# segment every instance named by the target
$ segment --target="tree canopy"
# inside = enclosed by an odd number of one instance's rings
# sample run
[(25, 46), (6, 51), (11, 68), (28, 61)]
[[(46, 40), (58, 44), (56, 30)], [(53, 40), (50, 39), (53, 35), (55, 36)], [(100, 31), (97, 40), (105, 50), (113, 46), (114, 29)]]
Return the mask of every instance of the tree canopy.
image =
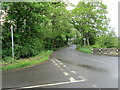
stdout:
[[(107, 36), (105, 32), (108, 32), (109, 25), (109, 21), (110, 21), (106, 16), (107, 12), (106, 9), (107, 7), (101, 2), (79, 2), (75, 9), (71, 10), (70, 11), (66, 9), (67, 5), (65, 2), (6, 2), (2, 4), (3, 8), (3, 9), (7, 14), (7, 15), (4, 19), (4, 21), (2, 33), (2, 48), (3, 52), (2, 54), (3, 58), (7, 56), (11, 56), (12, 51), (11, 44), (11, 33), (10, 26), (13, 25), (14, 29), (14, 38), (15, 56), (17, 59), (22, 58), (28, 57), (36, 55), (42, 51), (45, 50), (53, 50), (53, 49), (62, 47), (68, 45), (69, 39), (73, 39), (74, 37), (74, 42), (75, 42), (82, 45), (85, 44), (90, 45), (94, 45), (99, 42), (104, 42), (105, 37), (111, 39), (110, 32)], [(86, 37), (86, 41), (82, 39)], [(107, 44), (103, 44), (105, 45), (109, 45), (106, 41)], [(114, 46), (115, 45), (111, 46), (114, 47)]]

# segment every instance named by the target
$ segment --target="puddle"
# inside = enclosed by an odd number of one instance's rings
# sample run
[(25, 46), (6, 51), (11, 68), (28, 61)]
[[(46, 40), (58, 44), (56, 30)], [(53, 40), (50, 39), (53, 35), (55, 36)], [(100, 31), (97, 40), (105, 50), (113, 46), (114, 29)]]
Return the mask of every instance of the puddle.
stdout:
[(87, 69), (92, 70), (97, 72), (101, 72), (105, 73), (110, 72), (108, 70), (101, 68), (88, 65), (81, 64), (77, 64), (78, 66), (83, 67)]
[[(91, 66), (89, 65), (81, 64), (77, 64), (77, 66), (83, 67), (90, 70), (98, 72), (108, 73), (109, 71), (105, 69), (98, 67)], [(64, 60), (59, 58), (57, 58), (58, 60), (71, 64), (75, 64), (69, 61)]]

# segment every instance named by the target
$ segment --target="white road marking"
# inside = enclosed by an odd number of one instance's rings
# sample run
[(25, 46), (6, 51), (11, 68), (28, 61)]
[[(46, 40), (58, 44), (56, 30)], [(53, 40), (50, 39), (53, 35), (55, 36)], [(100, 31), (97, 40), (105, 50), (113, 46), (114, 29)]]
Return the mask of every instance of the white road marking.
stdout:
[(71, 77), (68, 79), (72, 82), (77, 81), (72, 77)]
[(58, 62), (61, 62), (57, 59), (54, 59)]
[(78, 76), (78, 78), (82, 79), (86, 81), (88, 80), (82, 76)]
[(58, 66), (58, 64), (54, 64), (57, 66)]
[(70, 75), (66, 72), (63, 72), (65, 76), (69, 76)]
[(66, 65), (62, 65), (65, 67), (66, 67)]
[(100, 61), (93, 59), (86, 57), (85, 58), (93, 61), (102, 63), (110, 65), (112, 65), (112, 64), (102, 61)]
[(57, 63), (53, 60), (51, 61), (55, 64)]
[(70, 72), (75, 74), (76, 72), (77, 71), (72, 71)]
[(62, 82), (49, 84), (39, 85), (33, 86), (23, 87), (17, 89), (19, 89), (32, 88), (42, 87), (51, 86), (59, 85), (66, 84), (74, 83), (83, 82), (85, 80), (77, 80), (70, 82), (71, 81), (67, 82)]
[(54, 62), (53, 58), (52, 60), (51, 58), (52, 62)]
[(57, 63), (61, 63), (59, 60), (55, 59), (55, 60)]
[(92, 86), (97, 88), (97, 86), (96, 85), (92, 85)]
[(61, 66), (63, 63), (60, 63)]

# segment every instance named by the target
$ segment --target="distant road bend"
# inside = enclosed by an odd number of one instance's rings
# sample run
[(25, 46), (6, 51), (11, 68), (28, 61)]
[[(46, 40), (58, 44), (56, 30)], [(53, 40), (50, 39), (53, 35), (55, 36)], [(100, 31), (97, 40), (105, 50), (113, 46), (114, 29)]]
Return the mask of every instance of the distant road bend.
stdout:
[(76, 47), (75, 45), (62, 49), (60, 49), (54, 52), (51, 59), (43, 63), (29, 68), (16, 70), (6, 71), (8, 72), (3, 72), (3, 88), (14, 88), (18, 89), (33, 88), (118, 88), (118, 57), (109, 56), (95, 55), (84, 53), (79, 51), (75, 49)]

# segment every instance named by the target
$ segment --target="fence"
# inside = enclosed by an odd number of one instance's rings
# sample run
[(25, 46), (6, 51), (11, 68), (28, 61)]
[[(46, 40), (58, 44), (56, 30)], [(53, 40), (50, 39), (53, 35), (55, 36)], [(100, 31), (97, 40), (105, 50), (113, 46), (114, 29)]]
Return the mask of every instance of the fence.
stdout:
[(93, 50), (93, 54), (106, 55), (119, 56), (120, 56), (120, 49), (114, 48), (102, 48), (98, 49), (94, 48)]

